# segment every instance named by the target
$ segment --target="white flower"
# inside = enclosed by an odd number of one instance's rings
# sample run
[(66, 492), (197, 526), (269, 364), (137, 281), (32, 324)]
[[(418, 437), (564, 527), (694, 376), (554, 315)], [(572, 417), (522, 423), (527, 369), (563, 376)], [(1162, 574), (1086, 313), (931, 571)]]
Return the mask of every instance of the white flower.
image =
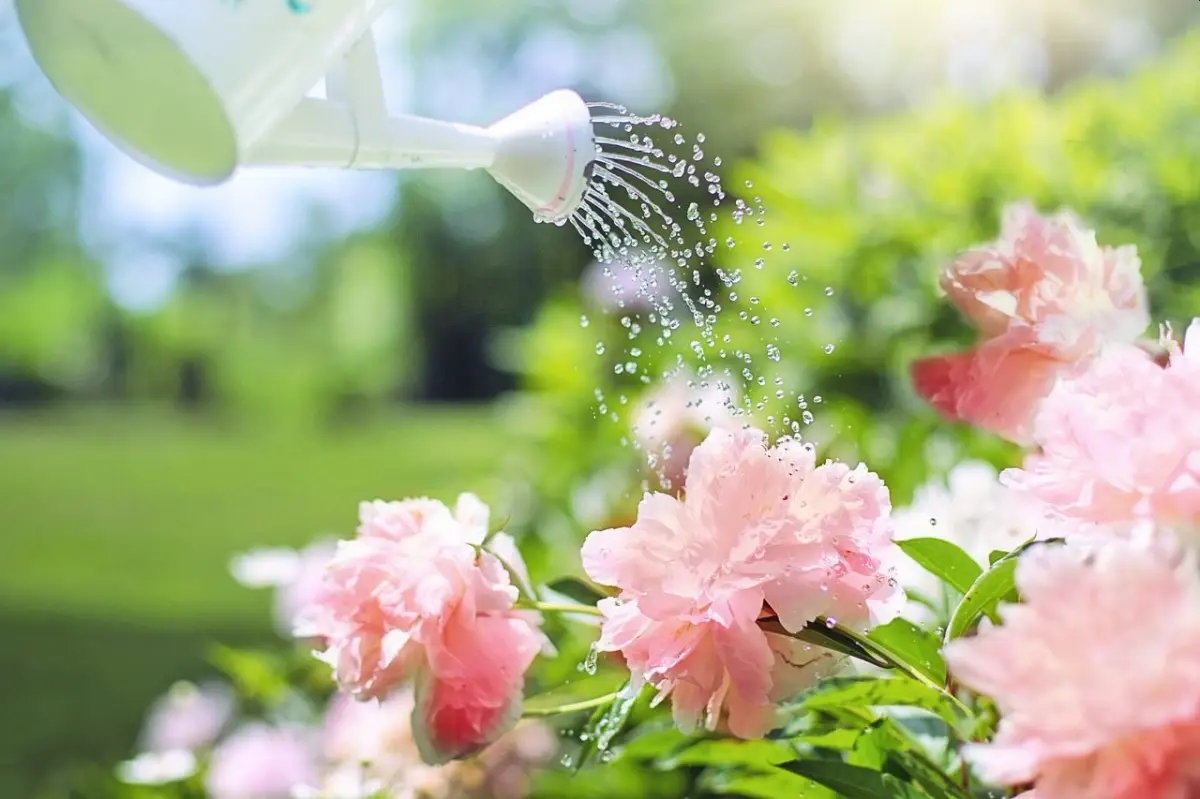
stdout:
[(122, 783), (139, 785), (161, 785), (181, 781), (191, 776), (196, 772), (197, 762), (192, 752), (185, 749), (178, 749), (158, 752), (146, 752), (119, 764), (116, 769), (116, 775)]
[[(893, 512), (896, 541), (916, 538), (939, 538), (955, 544), (986, 569), (991, 551), (1009, 551), (1035, 536), (1043, 519), (1035, 507), (999, 482), (997, 472), (990, 464), (979, 461), (964, 461), (951, 470), (945, 482), (933, 480), (918, 489), (910, 506)], [(915, 592), (943, 606), (945, 602), (941, 581), (906, 556), (900, 563), (900, 580), (911, 596)], [(904, 616), (917, 624), (930, 621), (931, 613), (924, 605), (910, 601)]]

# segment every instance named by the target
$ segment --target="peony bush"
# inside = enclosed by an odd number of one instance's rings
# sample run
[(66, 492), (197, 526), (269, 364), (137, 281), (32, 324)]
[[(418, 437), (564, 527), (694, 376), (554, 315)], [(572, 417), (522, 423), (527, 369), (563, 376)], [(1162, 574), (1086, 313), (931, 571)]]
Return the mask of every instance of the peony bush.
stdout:
[(1200, 795), (1200, 456), (1191, 413), (1200, 398), (1200, 318), (1179, 337), (1165, 324), (1156, 340), (1143, 339), (1152, 319), (1135, 248), (1097, 245), (1096, 233), (1069, 211), (1043, 214), (1026, 201), (1002, 210), (999, 238), (954, 257), (940, 280), (947, 298), (979, 332), (980, 341), (964, 352), (921, 354), (911, 365), (913, 388), (939, 415), (1025, 447), (1013, 469), (966, 459), (894, 511), (889, 487), (867, 464), (826, 458), (802, 435), (771, 436), (699, 376), (651, 391), (627, 424), (653, 464), (656, 446), (678, 451), (641, 476), (646, 489), (636, 507), (593, 496), (596, 523), (574, 553), (578, 571), (534, 581), (522, 549), (477, 496), (464, 492), (452, 507), (430, 498), (363, 502), (354, 536), (295, 552), (266, 550), (239, 556), (230, 569), (244, 585), (276, 590), (276, 621), (293, 643), (270, 652), (220, 650), (215, 657), (228, 683), (177, 686), (150, 709), (137, 756), (117, 767), (114, 784), (156, 796), (231, 799), (588, 796), (778, 796), (927, 799), (1020, 796), (1030, 799), (1183, 799)]

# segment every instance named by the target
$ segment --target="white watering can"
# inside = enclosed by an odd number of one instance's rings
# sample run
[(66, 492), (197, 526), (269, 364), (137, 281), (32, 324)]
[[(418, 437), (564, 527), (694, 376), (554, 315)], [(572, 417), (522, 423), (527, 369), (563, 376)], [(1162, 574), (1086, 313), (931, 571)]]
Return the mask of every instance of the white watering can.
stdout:
[[(18, 16), (36, 61), (58, 91), (102, 133), (132, 157), (160, 173), (185, 183), (210, 186), (227, 180), (239, 166), (280, 165), (368, 169), (483, 168), (544, 221), (563, 222), (581, 206), (596, 155), (590, 110), (576, 92), (557, 90), (486, 128), (410, 116), (392, 116), (386, 111), (371, 26), (389, 0), (309, 0), (300, 8), (297, 0), (15, 0)], [(324, 76), (328, 100), (305, 96)]]

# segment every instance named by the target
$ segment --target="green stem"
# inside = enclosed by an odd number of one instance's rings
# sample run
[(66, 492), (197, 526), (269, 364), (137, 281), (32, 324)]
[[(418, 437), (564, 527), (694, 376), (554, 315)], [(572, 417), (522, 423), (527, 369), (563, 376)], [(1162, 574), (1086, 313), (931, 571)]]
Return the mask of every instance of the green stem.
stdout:
[(530, 709), (526, 708), (521, 715), (527, 718), (552, 716), (592, 709), (610, 704), (618, 698), (619, 692), (614, 692), (595, 698), (551, 707)]
[(515, 607), (523, 609), (535, 610), (547, 613), (570, 614), (579, 614), (603, 617), (603, 612), (594, 606), (584, 605), (532, 602), (528, 603), (520, 603)]
[(922, 673), (914, 669), (887, 647), (860, 633), (839, 623), (831, 624), (822, 616), (817, 619), (818, 624), (824, 624), (857, 644), (872, 655), (887, 663), (888, 667), (896, 669), (913, 679), (945, 696), (968, 718), (974, 716), (969, 708), (956, 697), (945, 690), (944, 686), (938, 684)]

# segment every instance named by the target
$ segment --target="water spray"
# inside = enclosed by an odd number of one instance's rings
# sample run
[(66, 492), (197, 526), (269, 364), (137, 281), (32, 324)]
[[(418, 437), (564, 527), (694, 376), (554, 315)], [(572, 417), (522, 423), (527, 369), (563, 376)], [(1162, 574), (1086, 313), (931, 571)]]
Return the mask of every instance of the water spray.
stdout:
[[(597, 155), (591, 108), (573, 90), (556, 90), (486, 128), (387, 112), (371, 26), (389, 0), (315, 0), (305, 5), (267, 0), (15, 0), (18, 16), (34, 57), (58, 92), (81, 112), (88, 121), (129, 156), (161, 174), (190, 185), (216, 185), (229, 179), (239, 167), (298, 166), (358, 169), (483, 169), (530, 208), (538, 220), (564, 224), (585, 205)], [(306, 96), (324, 77), (327, 99)]]

